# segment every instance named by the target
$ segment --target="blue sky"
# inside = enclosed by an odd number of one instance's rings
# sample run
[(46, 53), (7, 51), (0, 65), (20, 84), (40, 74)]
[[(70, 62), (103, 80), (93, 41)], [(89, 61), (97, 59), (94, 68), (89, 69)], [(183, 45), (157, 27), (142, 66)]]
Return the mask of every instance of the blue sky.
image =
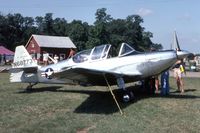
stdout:
[(25, 16), (29, 16), (34, 17), (39, 16), (43, 16), (47, 13), (52, 13), (55, 18), (57, 17), (64, 18), (69, 22), (75, 19), (77, 20), (81, 20), (92, 25), (95, 20), (95, 13), (97, 9), (102, 8), (107, 8), (107, 14), (110, 14), (114, 19), (120, 18), (124, 19), (129, 15), (137, 14), (141, 15), (144, 20), (143, 26), (144, 26), (146, 31), (152, 32), (154, 37), (151, 39), (155, 43), (161, 43), (164, 47), (164, 49), (169, 49), (170, 45), (173, 41), (173, 34), (174, 30), (176, 30), (181, 48), (196, 53), (200, 53), (200, 12), (200, 1), (198, 0), (51, 0), (35, 0), (31, 1), (25, 0), (0, 0), (0, 12), (6, 15), (9, 13), (19, 13)]

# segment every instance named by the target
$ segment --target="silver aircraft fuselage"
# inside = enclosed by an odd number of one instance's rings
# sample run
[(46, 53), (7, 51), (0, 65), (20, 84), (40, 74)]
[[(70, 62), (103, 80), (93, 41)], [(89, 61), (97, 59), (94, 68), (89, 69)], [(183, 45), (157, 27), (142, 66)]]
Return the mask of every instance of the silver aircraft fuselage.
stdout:
[[(13, 82), (38, 83), (51, 83), (74, 84), (81, 84), (102, 85), (106, 85), (105, 81), (104, 76), (106, 76), (110, 84), (117, 84), (116, 79), (121, 78), (126, 82), (132, 82), (140, 80), (157, 75), (166, 70), (170, 68), (178, 59), (182, 59), (190, 53), (186, 51), (178, 51), (170, 50), (166, 51), (148, 52), (140, 53), (131, 48), (128, 44), (123, 43), (120, 49), (118, 56), (112, 58), (109, 53), (111, 46), (109, 44), (98, 46), (88, 51), (83, 51), (78, 53), (72, 58), (58, 62), (57, 64), (53, 64), (45, 66), (39, 66), (31, 64), (27, 67), (27, 64), (20, 64), (12, 69), (16, 71), (11, 72), (11, 76), (10, 81)], [(23, 60), (20, 53), (17, 52), (15, 64), (18, 60), (23, 62)], [(17, 48), (22, 51), (26, 54), (25, 48)], [(25, 65), (21, 67), (20, 65)]]
[[(103, 74), (106, 74), (109, 80), (110, 85), (111, 84), (116, 84), (116, 77), (121, 76), (122, 76), (126, 83), (127, 82), (132, 82), (136, 81), (159, 74), (164, 71), (170, 68), (177, 60), (177, 56), (176, 51), (165, 51), (161, 52), (158, 52), (144, 53), (133, 55), (129, 55), (122, 57), (117, 57), (99, 60), (90, 61), (81, 63), (74, 63), (72, 58), (68, 60), (60, 62), (60, 63), (47, 66), (40, 68), (39, 71), (41, 73), (45, 73), (45, 72), (48, 68), (52, 68), (55, 74), (56, 73), (65, 70), (62, 75), (58, 75), (56, 79), (60, 79), (59, 80), (64, 82), (65, 83), (77, 81), (82, 83), (96, 85), (106, 85), (104, 79)], [(44, 80), (44, 77), (40, 77), (38, 82), (47, 82), (46, 77)], [(47, 80), (51, 80), (53, 79), (49, 79)]]

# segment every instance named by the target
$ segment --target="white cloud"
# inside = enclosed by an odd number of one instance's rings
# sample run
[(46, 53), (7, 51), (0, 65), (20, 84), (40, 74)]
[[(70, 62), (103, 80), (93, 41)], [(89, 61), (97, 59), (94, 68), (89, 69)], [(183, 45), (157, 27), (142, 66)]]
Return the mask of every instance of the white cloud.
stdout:
[(137, 11), (136, 12), (137, 14), (143, 17), (146, 16), (150, 15), (154, 12), (152, 10), (143, 8), (141, 8)]
[(196, 43), (196, 44), (200, 43), (199, 39), (195, 38), (194, 39), (193, 37), (191, 42)]
[(189, 21), (191, 20), (191, 17), (189, 13), (186, 13), (179, 17), (180, 20)]

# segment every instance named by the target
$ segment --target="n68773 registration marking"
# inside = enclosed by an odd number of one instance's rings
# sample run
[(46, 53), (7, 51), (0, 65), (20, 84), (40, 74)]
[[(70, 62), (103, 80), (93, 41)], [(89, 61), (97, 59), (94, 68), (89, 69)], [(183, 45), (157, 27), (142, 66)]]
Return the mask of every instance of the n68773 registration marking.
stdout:
[(32, 65), (33, 61), (32, 59), (25, 59), (27, 60), (23, 60), (15, 62), (11, 65), (13, 65), (13, 67), (17, 67), (22, 66)]

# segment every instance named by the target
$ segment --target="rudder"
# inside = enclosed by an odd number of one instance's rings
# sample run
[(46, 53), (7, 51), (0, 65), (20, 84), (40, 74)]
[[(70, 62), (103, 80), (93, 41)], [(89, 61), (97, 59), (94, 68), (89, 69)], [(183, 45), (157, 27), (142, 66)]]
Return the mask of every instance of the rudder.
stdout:
[(28, 52), (23, 45), (19, 45), (21, 46), (17, 46), (15, 50), (14, 60), (12, 66), (12, 68), (20, 68), (33, 67), (38, 66), (36, 62), (33, 60), (31, 56)]

